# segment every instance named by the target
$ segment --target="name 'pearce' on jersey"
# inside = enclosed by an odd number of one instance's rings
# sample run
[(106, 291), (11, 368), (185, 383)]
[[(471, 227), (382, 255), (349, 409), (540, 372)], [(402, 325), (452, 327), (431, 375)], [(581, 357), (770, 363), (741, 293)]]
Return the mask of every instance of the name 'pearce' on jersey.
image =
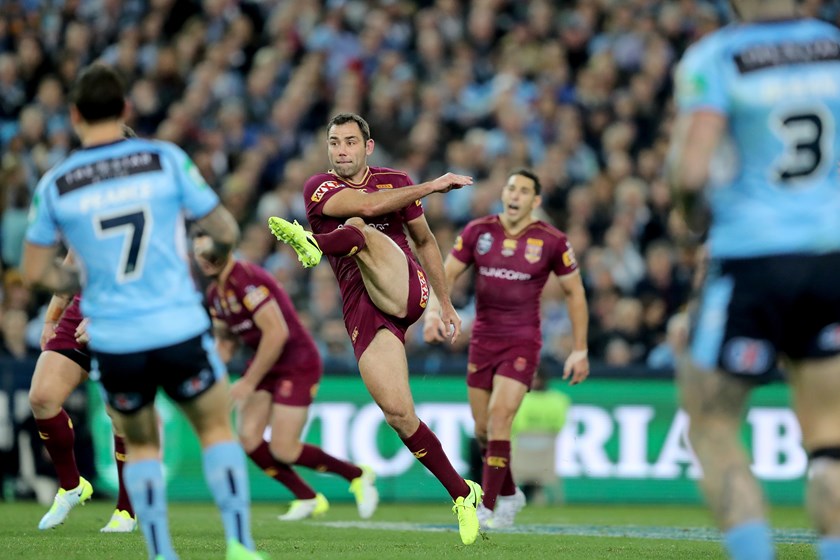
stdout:
[[(714, 217), (710, 232), (710, 254), (717, 258), (740, 258), (774, 254), (831, 252), (840, 248), (840, 180), (836, 166), (840, 145), (840, 30), (823, 22), (804, 19), (732, 25), (711, 34), (689, 48), (677, 70), (676, 98), (681, 113), (708, 110), (727, 116), (730, 141), (713, 166), (712, 188), (706, 191)], [(719, 173), (727, 156), (731, 158), (728, 173)]]
[(203, 179), (194, 164), (180, 148), (168, 143), (138, 139), (125, 139), (116, 142), (79, 149), (47, 173), (38, 184), (30, 215), (29, 242), (42, 245), (54, 245), (61, 235), (73, 250), (81, 270), (83, 287), (82, 312), (91, 320), (88, 328), (93, 349), (105, 352), (134, 352), (182, 341), (208, 331), (209, 320), (201, 305), (201, 296), (190, 276), (186, 246), (185, 218), (199, 219), (210, 213), (219, 203), (219, 199)]

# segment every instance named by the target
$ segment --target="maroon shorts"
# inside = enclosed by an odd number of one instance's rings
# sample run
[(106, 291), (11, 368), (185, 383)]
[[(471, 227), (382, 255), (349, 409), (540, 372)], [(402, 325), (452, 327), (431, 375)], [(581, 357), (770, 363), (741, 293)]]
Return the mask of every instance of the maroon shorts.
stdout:
[(293, 371), (270, 371), (257, 386), (256, 390), (266, 391), (272, 394), (274, 403), (290, 406), (307, 407), (311, 405), (317, 393), (323, 369), (319, 361), (309, 367), (297, 368)]
[(86, 345), (78, 343), (75, 337), (75, 333), (77, 328), (83, 319), (77, 302), (75, 300), (71, 305), (67, 307), (61, 318), (57, 324), (55, 330), (55, 336), (48, 341), (45, 345), (44, 351), (52, 351), (63, 355), (74, 361), (87, 372), (90, 372), (91, 363), (91, 359)]
[(421, 317), (427, 307), (430, 295), (430, 287), (424, 271), (413, 259), (406, 257), (409, 269), (409, 286), (407, 304), (407, 316), (400, 318), (383, 313), (373, 302), (365, 289), (360, 290), (360, 295), (352, 301), (344, 304), (344, 318), (347, 331), (351, 338), (357, 362), (368, 347), (379, 330), (385, 328), (394, 334), (401, 342), (405, 343), (405, 331)]
[(535, 373), (539, 365), (539, 361), (541, 346), (541, 340), (487, 337), (479, 338), (473, 337), (469, 348), (467, 378), (467, 386), (492, 391), (494, 375), (511, 378), (524, 384), (530, 389)]

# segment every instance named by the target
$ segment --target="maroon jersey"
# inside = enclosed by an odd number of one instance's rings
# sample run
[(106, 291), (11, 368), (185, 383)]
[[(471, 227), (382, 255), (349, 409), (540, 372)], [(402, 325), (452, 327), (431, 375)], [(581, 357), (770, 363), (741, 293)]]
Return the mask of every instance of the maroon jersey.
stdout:
[(471, 221), (457, 239), (451, 254), (461, 262), (475, 267), (476, 317), (472, 333), (474, 337), (512, 337), (540, 340), (540, 296), (551, 271), (561, 277), (578, 270), (574, 253), (564, 233), (543, 221), (535, 221), (515, 236), (508, 235), (497, 214)]
[(270, 274), (258, 266), (246, 262), (236, 261), (223, 286), (214, 281), (207, 289), (207, 299), (212, 318), (225, 322), (233, 334), (237, 335), (247, 347), (256, 350), (263, 335), (253, 318), (257, 311), (272, 300), (277, 302), (289, 330), (289, 338), (278, 360), (268, 374), (300, 371), (301, 374), (310, 373), (309, 370), (320, 367), (320, 357), (316, 346), (311, 336), (301, 323), (288, 294)]
[[(306, 204), (307, 218), (314, 233), (328, 233), (333, 231), (345, 222), (347, 218), (338, 218), (326, 215), (322, 212), (326, 201), (342, 190), (348, 188), (362, 190), (367, 193), (373, 193), (383, 189), (396, 189), (414, 184), (406, 173), (388, 168), (369, 167), (362, 182), (358, 184), (351, 183), (331, 173), (324, 173), (313, 176), (305, 183), (303, 193)], [(420, 217), (423, 213), (422, 203), (418, 200), (398, 211), (366, 220), (368, 224), (375, 227), (393, 239), (411, 260), (417, 263), (408, 243), (403, 224)], [(346, 314), (350, 305), (365, 290), (359, 269), (353, 259), (328, 256), (329, 260), (338, 281)]]

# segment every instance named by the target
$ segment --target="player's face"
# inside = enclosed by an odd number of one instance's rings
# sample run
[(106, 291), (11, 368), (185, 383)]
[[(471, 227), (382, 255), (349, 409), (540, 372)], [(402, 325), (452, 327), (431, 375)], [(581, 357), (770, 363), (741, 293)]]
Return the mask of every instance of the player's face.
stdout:
[(536, 193), (534, 181), (522, 175), (512, 175), (509, 179), (502, 192), (503, 215), (510, 223), (516, 223), (528, 218), (531, 214), (540, 204), (540, 196)]
[(328, 151), (331, 167), (340, 177), (352, 180), (362, 173), (367, 165), (367, 157), (372, 153), (374, 144), (373, 140), (365, 141), (357, 123), (351, 121), (340, 125), (335, 125), (329, 130), (328, 141)]

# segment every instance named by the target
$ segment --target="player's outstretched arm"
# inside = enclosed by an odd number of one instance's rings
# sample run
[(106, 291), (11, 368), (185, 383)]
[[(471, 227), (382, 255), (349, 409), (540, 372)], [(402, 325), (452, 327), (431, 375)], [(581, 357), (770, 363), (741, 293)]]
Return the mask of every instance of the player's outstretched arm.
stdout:
[(433, 292), (436, 296), (440, 310), (439, 315), (448, 336), (453, 344), (460, 333), (461, 321), (450, 300), (448, 286), (445, 276), (442, 258), (439, 247), (424, 215), (420, 216), (406, 223), (408, 232), (414, 243), (419, 260), (425, 271)]
[(239, 238), (239, 228), (235, 219), (225, 207), (219, 204), (208, 214), (196, 222), (203, 231), (207, 233), (213, 241), (212, 245), (200, 255), (212, 264), (220, 264), (234, 248)]
[[(423, 331), (424, 339), (426, 343), (434, 344), (445, 341), (448, 335), (447, 328), (441, 316), (441, 307), (436, 294), (433, 289), (424, 318), (424, 326)], [(444, 262), (444, 274), (447, 288), (449, 291), (460, 276), (469, 266), (451, 255), (448, 255)]]
[(345, 188), (331, 197), (324, 204), (323, 213), (329, 216), (340, 218), (358, 217), (365, 218), (371, 218), (400, 210), (420, 199), (436, 192), (445, 192), (473, 184), (472, 177), (448, 173), (432, 181), (394, 189), (384, 189), (374, 193), (367, 193), (361, 190)]
[(566, 302), (572, 326), (573, 344), (573, 351), (565, 361), (563, 379), (569, 379), (572, 385), (582, 382), (589, 376), (588, 344), (588, 307), (581, 273), (577, 270), (560, 278), (560, 283), (566, 297)]

